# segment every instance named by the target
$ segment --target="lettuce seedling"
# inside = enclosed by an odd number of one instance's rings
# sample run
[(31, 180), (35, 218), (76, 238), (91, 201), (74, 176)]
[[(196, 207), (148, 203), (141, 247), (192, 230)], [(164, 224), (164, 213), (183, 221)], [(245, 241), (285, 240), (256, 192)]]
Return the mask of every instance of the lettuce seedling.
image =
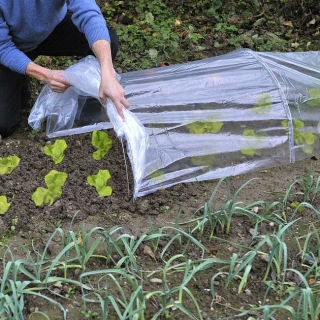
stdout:
[(44, 152), (46, 155), (51, 156), (55, 164), (57, 164), (61, 162), (63, 160), (64, 156), (64, 151), (67, 147), (67, 145), (66, 141), (62, 139), (63, 140), (56, 140), (54, 144), (52, 145), (47, 145), (43, 148)]
[[(293, 119), (293, 136), (295, 144), (298, 145), (304, 144), (305, 145), (301, 147), (302, 151), (306, 153), (307, 154), (312, 154), (313, 150), (313, 145), (316, 141), (318, 137), (311, 132), (309, 131), (304, 131), (304, 124), (301, 120), (297, 119)], [(284, 119), (281, 123), (286, 130), (288, 130), (288, 121)]]
[(154, 181), (156, 182), (163, 181), (165, 177), (165, 176), (164, 172), (160, 170), (157, 170), (155, 171), (150, 174), (150, 178)]
[[(265, 137), (255, 133), (255, 131), (251, 129), (246, 129), (248, 130), (244, 130), (243, 135), (245, 142), (245, 143), (244, 147), (240, 150), (243, 155), (247, 155), (251, 156), (256, 155), (261, 155), (261, 151), (256, 149), (260, 144), (261, 146), (261, 143)], [(252, 139), (252, 138), (256, 138), (257, 139)]]
[(112, 193), (112, 189), (111, 187), (106, 185), (107, 182), (111, 177), (109, 170), (99, 170), (98, 174), (96, 175), (91, 175), (87, 177), (87, 181), (89, 184), (90, 185), (95, 187), (97, 192), (98, 192), (99, 196), (103, 197), (110, 196)]
[(199, 135), (203, 134), (214, 133), (218, 133), (221, 129), (223, 125), (223, 122), (219, 121), (218, 117), (211, 117), (213, 116), (209, 117), (204, 121), (199, 121), (192, 123), (186, 125), (189, 130), (190, 133)]
[(64, 184), (66, 180), (68, 175), (67, 174), (63, 172), (59, 172), (55, 170), (51, 170), (45, 177), (45, 182), (48, 188), (38, 187), (36, 191), (32, 194), (32, 199), (36, 205), (36, 206), (40, 206), (44, 203), (49, 203), (47, 204), (52, 205), (53, 201), (57, 198), (61, 196), (62, 192), (62, 187)]
[(194, 156), (191, 159), (191, 161), (192, 163), (197, 166), (210, 166), (215, 164), (215, 156), (212, 154), (208, 154), (210, 155)]
[(93, 154), (93, 158), (96, 160), (100, 160), (107, 154), (109, 150), (112, 146), (112, 140), (111, 140), (106, 132), (102, 131), (94, 130), (92, 136), (92, 145), (98, 149)]
[(15, 155), (4, 158), (0, 158), (0, 173), (1, 175), (5, 174), (9, 174), (18, 166), (20, 162), (20, 158)]
[(263, 115), (261, 114), (265, 114), (271, 111), (272, 109), (272, 101), (270, 95), (267, 93), (263, 93), (257, 97), (257, 106), (250, 109), (252, 113)]
[(11, 205), (11, 204), (7, 202), (7, 198), (4, 196), (0, 196), (0, 213), (1, 215), (5, 214)]
[(320, 106), (320, 90), (317, 88), (310, 88), (309, 90), (309, 94), (311, 99), (307, 101), (307, 105), (312, 106), (316, 106), (316, 107)]

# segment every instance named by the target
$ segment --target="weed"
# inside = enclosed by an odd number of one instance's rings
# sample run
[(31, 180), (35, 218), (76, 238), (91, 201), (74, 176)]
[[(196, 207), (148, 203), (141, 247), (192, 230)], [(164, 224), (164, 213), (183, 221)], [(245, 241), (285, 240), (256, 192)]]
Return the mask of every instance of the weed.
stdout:
[(11, 220), (12, 221), (11, 224), (10, 229), (11, 231), (15, 231), (18, 224), (19, 219), (20, 218), (16, 217)]
[(35, 139), (36, 135), (37, 137), (38, 131), (32, 129), (28, 134), (28, 136), (27, 134), (28, 138), (32, 140)]
[(83, 310), (82, 309), (81, 314), (83, 314), (85, 319), (94, 319), (98, 317), (100, 315), (96, 312), (94, 312), (90, 310), (86, 311)]

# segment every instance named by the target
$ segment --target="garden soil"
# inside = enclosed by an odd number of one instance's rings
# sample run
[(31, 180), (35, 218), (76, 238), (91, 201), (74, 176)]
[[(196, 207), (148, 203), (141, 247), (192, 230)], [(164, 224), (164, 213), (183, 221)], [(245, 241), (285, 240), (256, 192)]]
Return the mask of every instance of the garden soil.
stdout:
[[(210, 181), (180, 184), (134, 200), (132, 196), (133, 182), (130, 164), (121, 144), (113, 130), (106, 131), (114, 143), (106, 156), (100, 161), (94, 160), (92, 154), (95, 150), (91, 142), (91, 133), (64, 137), (68, 145), (61, 163), (55, 165), (50, 157), (44, 154), (43, 146), (54, 143), (55, 139), (48, 139), (43, 132), (34, 134), (27, 124), (28, 113), (24, 111), (22, 124), (15, 134), (1, 141), (0, 146), (0, 158), (15, 155), (21, 158), (20, 164), (10, 175), (0, 175), (0, 195), (5, 195), (11, 205), (9, 209), (0, 219), (0, 233), (16, 257), (25, 256), (21, 246), (33, 247), (37, 250), (42, 250), (47, 240), (57, 227), (76, 230), (83, 227), (88, 230), (98, 226), (106, 229), (116, 226), (123, 226), (126, 232), (138, 238), (150, 229), (151, 223), (154, 228), (174, 225), (179, 217), (179, 222), (183, 228), (183, 223), (194, 218), (201, 212), (201, 208), (209, 199), (218, 181)], [(308, 175), (311, 169), (315, 176), (319, 176), (320, 164), (316, 155), (304, 161), (273, 168), (269, 168), (231, 178), (231, 190), (233, 194), (245, 183), (253, 178), (259, 178), (250, 182), (240, 193), (237, 200), (246, 205), (262, 199), (268, 203), (283, 199), (285, 190), (297, 179)], [(266, 288), (262, 283), (261, 278), (265, 271), (266, 261), (257, 261), (253, 268), (247, 291), (238, 295), (235, 302), (234, 296), (237, 286), (226, 291), (222, 286), (214, 300), (210, 293), (210, 281), (213, 274), (201, 273), (193, 283), (193, 289), (199, 303), (205, 319), (213, 319), (234, 314), (242, 308), (249, 309), (253, 305), (258, 305), (264, 296)], [(249, 245), (252, 240), (252, 222), (244, 217), (235, 217), (232, 221), (231, 230), (228, 236), (217, 231), (222, 240), (210, 240), (208, 235), (202, 238), (204, 245), (218, 257), (229, 259), (233, 253), (241, 254), (241, 250), (231, 243)], [(52, 169), (69, 174), (60, 197), (51, 205), (46, 204), (37, 207), (31, 198), (38, 186), (46, 187), (44, 178)], [(87, 176), (97, 173), (101, 169), (108, 169), (111, 177), (107, 184), (112, 187), (112, 195), (108, 197), (100, 197), (94, 188), (87, 183)], [(51, 319), (61, 319), (61, 312), (49, 303), (40, 299), (27, 302), (26, 316), (38, 309), (48, 314)], [(62, 301), (69, 313), (68, 319), (83, 319), (81, 295), (74, 292), (71, 300)], [(137, 258), (146, 270), (152, 270), (160, 265), (142, 252)], [(222, 186), (218, 191), (216, 197), (217, 204), (224, 204), (226, 200), (226, 189)], [(311, 213), (305, 212), (301, 224), (308, 224), (314, 218)], [(295, 250), (290, 259), (291, 264), (298, 263)], [(276, 303), (279, 298), (271, 293), (268, 301)], [(200, 257), (200, 252), (192, 252), (185, 253), (191, 257)], [(181, 252), (179, 245), (170, 250), (176, 255)], [(265, 225), (264, 229), (267, 234), (273, 231), (270, 225)], [(91, 266), (107, 268), (98, 261)], [(173, 319), (183, 319), (178, 313), (174, 313)], [(60, 239), (54, 239), (53, 244), (59, 246)], [(149, 283), (151, 288), (157, 285)], [(150, 312), (156, 306), (150, 306)]]

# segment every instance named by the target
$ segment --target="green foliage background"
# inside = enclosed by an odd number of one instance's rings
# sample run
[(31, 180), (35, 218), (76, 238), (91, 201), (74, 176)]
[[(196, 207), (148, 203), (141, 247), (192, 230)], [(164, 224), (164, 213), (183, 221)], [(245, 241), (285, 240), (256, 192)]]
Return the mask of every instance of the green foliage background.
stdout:
[[(230, 0), (225, 1), (217, 0), (180, 0), (176, 1), (160, 0), (111, 1), (98, 0), (98, 3), (109, 25), (116, 29), (120, 37), (121, 43), (121, 48), (117, 58), (117, 66), (122, 72), (159, 66), (159, 65), (180, 63), (217, 55), (241, 48), (248, 48), (258, 51), (276, 51), (319, 50), (318, 28), (316, 16), (320, 6), (318, 2), (309, 0), (302, 2), (291, 0), (240, 1)], [(310, 37), (314, 37), (314, 41), (310, 41)], [(305, 39), (306, 34), (309, 38)]]
[[(296, 51), (319, 50), (320, 46), (319, 32), (320, 24), (318, 17), (320, 10), (320, 2), (313, 0), (298, 1), (294, 0), (253, 0), (247, 1), (239, 0), (179, 0), (175, 1), (163, 0), (108, 1), (104, 0), (96, 0), (108, 24), (118, 32), (120, 39), (120, 49), (114, 65), (118, 73), (192, 61), (223, 54), (237, 49), (248, 48), (257, 51)], [(79, 57), (39, 57), (37, 62), (47, 67), (63, 69), (75, 63)], [(32, 80), (32, 98), (30, 106), (34, 103), (42, 87), (36, 80)]]

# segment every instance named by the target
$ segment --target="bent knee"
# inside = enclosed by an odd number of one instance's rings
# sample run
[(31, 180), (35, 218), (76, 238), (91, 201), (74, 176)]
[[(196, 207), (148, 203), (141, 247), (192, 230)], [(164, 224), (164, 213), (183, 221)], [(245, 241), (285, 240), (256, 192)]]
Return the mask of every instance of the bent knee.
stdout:
[(4, 138), (10, 136), (15, 130), (19, 124), (20, 121), (12, 121), (12, 122), (0, 120), (0, 134), (2, 138)]

